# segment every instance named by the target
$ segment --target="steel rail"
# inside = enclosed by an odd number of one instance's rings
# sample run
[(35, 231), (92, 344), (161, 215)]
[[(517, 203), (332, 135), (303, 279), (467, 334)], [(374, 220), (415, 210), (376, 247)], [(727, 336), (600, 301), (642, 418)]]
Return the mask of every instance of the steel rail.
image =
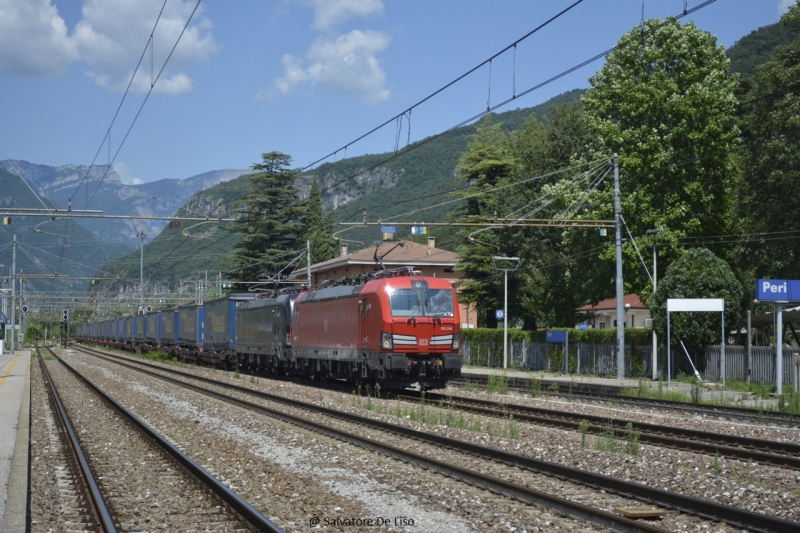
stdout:
[[(319, 413), (415, 439), (470, 453), (480, 457), (487, 457), (502, 463), (561, 478), (592, 487), (597, 487), (627, 497), (709, 519), (727, 523), (739, 528), (745, 528), (753, 531), (783, 533), (796, 533), (800, 528), (800, 523), (706, 500), (701, 499), (558, 464), (486, 446), (479, 445), (436, 434), (428, 433), (385, 422), (263, 392), (139, 361), (135, 361), (79, 346), (88, 354), (192, 390), (232, 402), (249, 403), (141, 368), (143, 366), (218, 386), (279, 403)], [(123, 362), (123, 360), (135, 362), (137, 366)], [(320, 425), (320, 430), (324, 432), (329, 428)], [(302, 420), (298, 420), (299, 424), (312, 423)], [(365, 444), (377, 444), (368, 439)], [(281, 416), (290, 416), (283, 413), (277, 412)], [(269, 409), (258, 405), (259, 409)]]
[[(719, 455), (730, 458), (744, 460), (752, 460), (761, 464), (800, 469), (800, 445), (686, 429), (672, 426), (667, 426), (575, 413), (484, 400), (460, 398), (457, 401), (440, 394), (430, 394), (425, 397), (430, 402), (470, 412), (502, 418), (512, 415), (519, 421), (571, 429), (577, 429), (582, 421), (589, 422), (588, 431), (594, 434), (602, 434), (610, 427), (616, 430), (629, 431), (627, 425), (631, 423), (631, 430), (639, 431), (639, 442), (649, 444)], [(418, 402), (422, 401), (420, 397), (399, 395), (397, 399)], [(773, 452), (780, 452), (794, 455), (780, 455)]]
[(117, 530), (98, 485), (77, 437), (73, 426), (54, 383), (37, 346), (36, 350), (40, 365), (48, 388), (55, 403), (60, 420), (64, 428), (74, 456), (87, 488), (92, 504), (92, 511), (99, 526), (107, 533), (116, 533)]
[[(92, 354), (131, 369), (240, 407), (257, 412), (296, 426), (399, 459), (491, 491), (497, 492), (526, 503), (539, 505), (577, 519), (581, 519), (621, 532), (665, 533), (665, 529), (530, 488), (454, 464), (442, 462), (417, 453), (379, 442), (352, 432), (333, 428), (257, 404), (236, 398), (115, 360)], [(175, 371), (185, 376), (243, 392), (253, 393), (257, 391)], [(364, 425), (373, 425), (374, 420), (348, 415), (345, 420)], [(428, 440), (423, 433), (410, 429), (411, 433), (401, 435), (417, 440)], [(299, 407), (306, 410), (315, 410), (316, 406), (290, 400), (291, 407)], [(340, 418), (343, 413), (323, 408), (328, 414)], [(286, 398), (275, 397), (263, 399), (277, 399), (286, 405)], [(387, 423), (382, 429), (395, 433)]]
[(272, 522), (250, 504), (222, 483), (134, 414), (111, 397), (78, 371), (58, 356), (48, 347), (51, 354), (63, 365), (145, 433), (163, 448), (202, 482), (212, 490), (246, 520), (261, 531), (277, 533), (283, 533), (282, 529)]
[[(796, 422), (800, 422), (800, 418), (788, 413), (773, 411), (765, 411), (751, 408), (706, 404), (692, 404), (685, 402), (655, 398), (629, 396), (621, 394), (623, 387), (584, 383), (566, 383), (557, 381), (539, 380), (543, 394), (579, 396), (590, 399), (596, 399), (600, 401), (609, 401), (645, 407), (658, 407), (711, 416), (726, 416), (742, 420), (760, 422), (770, 422), (790, 426)], [(448, 382), (454, 385), (459, 385), (469, 383), (484, 386), (488, 383), (488, 375), (472, 374), (466, 376), (462, 374), (462, 378), (451, 378)], [(509, 378), (511, 385), (517, 390), (530, 391), (531, 382), (530, 378)], [(557, 390), (550, 392), (554, 385)]]

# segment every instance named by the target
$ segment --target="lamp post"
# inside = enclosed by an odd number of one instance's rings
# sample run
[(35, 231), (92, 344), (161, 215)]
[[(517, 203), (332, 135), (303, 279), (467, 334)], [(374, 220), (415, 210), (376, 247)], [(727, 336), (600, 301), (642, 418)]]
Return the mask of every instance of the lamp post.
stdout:
[[(507, 369), (507, 329), (508, 321), (507, 298), (507, 276), (509, 271), (516, 271), (519, 266), (520, 261), (520, 257), (512, 257), (494, 256), (492, 259), (494, 268), (497, 270), (502, 270), (504, 273), (504, 316), (503, 314), (504, 322), (503, 351), (503, 368)], [(513, 268), (501, 268), (497, 266), (497, 261), (502, 261), (513, 262), (517, 265)]]
[[(655, 328), (652, 326), (652, 378), (654, 381), (658, 379), (657, 366), (657, 336)], [(653, 295), (655, 295), (657, 284), (657, 244), (654, 242), (652, 246), (653, 250), (653, 274), (652, 278), (653, 286)], [(654, 229), (649, 229), (646, 231), (646, 235), (651, 235), (658, 234), (663, 232), (663, 227), (659, 227)], [(652, 302), (651, 304), (651, 318), (652, 316)]]

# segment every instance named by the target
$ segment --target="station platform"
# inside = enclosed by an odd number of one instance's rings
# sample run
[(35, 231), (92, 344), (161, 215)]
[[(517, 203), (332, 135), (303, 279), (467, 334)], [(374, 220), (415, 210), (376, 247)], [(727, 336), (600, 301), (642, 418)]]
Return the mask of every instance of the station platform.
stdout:
[[(560, 385), (562, 389), (571, 385), (577, 390), (584, 390), (609, 394), (621, 394), (623, 390), (632, 391), (640, 387), (658, 392), (660, 382), (650, 379), (626, 378), (621, 380), (613, 377), (603, 377), (581, 374), (568, 374), (548, 372), (469, 366), (463, 366), (462, 377), (466, 379), (472, 376), (504, 375), (510, 384), (525, 389), (530, 389), (533, 379), (537, 380), (543, 390), (553, 383)], [(723, 390), (717, 382), (700, 382), (700, 398), (711, 399), (720, 399), (742, 407), (777, 407), (779, 401), (773, 398), (765, 399), (754, 398), (751, 393), (731, 390)], [(683, 394), (691, 398), (693, 383), (672, 380), (669, 384), (665, 380), (660, 383), (662, 391)]]
[(0, 355), (0, 532), (22, 532), (26, 530), (27, 512), (30, 412), (30, 350), (19, 350), (13, 354), (7, 353)]

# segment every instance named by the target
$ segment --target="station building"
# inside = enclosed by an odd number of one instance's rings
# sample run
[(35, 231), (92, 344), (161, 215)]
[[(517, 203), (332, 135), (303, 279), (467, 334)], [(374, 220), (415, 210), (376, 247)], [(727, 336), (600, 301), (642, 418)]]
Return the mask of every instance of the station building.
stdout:
[[(586, 305), (579, 307), (576, 311), (587, 316), (582, 325), (600, 329), (609, 328), (615, 328), (617, 324), (617, 298), (600, 301), (595, 305)], [(626, 294), (623, 299), (624, 319), (624, 327), (633, 328), (639, 328), (652, 327), (652, 318), (649, 309), (642, 302), (638, 294)]]

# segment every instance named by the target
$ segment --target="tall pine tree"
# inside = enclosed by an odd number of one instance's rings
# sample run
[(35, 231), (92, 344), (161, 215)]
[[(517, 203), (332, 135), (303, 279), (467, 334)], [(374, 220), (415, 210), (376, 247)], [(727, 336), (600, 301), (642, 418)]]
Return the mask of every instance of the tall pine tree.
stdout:
[(315, 176), (310, 189), (305, 216), (306, 239), (310, 241), (311, 254), (312, 264), (328, 260), (335, 256), (337, 248), (337, 244), (331, 237), (334, 227), (334, 222), (331, 214), (325, 215), (323, 208), (318, 180)]
[(289, 168), (292, 156), (277, 152), (262, 153), (262, 162), (251, 166), (256, 172), (250, 175), (251, 192), (236, 201), (237, 219), (227, 230), (241, 236), (242, 240), (234, 246), (231, 256), (226, 258), (229, 262), (231, 278), (241, 281), (253, 281), (264, 276), (273, 276), (279, 273), (287, 274), (292, 260), (305, 249), (303, 215), (305, 210), (298, 205), (299, 192), (296, 186), (297, 172)]

